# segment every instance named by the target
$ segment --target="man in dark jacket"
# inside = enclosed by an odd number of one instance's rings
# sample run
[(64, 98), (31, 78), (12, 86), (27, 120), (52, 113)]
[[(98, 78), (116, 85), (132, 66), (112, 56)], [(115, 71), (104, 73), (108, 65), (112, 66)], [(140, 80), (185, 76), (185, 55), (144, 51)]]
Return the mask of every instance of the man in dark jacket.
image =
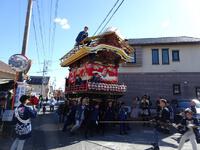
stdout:
[(70, 133), (72, 136), (76, 130), (81, 127), (82, 123), (85, 118), (84, 114), (86, 114), (84, 112), (88, 104), (88, 100), (87, 99), (83, 99), (82, 104), (78, 106), (77, 107), (75, 117), (75, 125), (71, 128)]
[[(122, 101), (119, 111), (119, 120), (122, 121), (126, 121), (128, 116), (126, 115), (128, 115), (125, 107), (125, 103), (123, 102)], [(125, 123), (120, 123), (120, 134), (127, 134), (127, 127)]]
[(75, 116), (78, 105), (77, 107), (77, 101), (73, 101), (73, 102), (70, 106), (69, 111), (67, 115), (67, 117), (64, 123), (63, 129), (62, 130), (63, 132), (66, 131), (68, 125), (75, 124)]
[(16, 125), (15, 129), (17, 137), (13, 143), (10, 150), (23, 150), (23, 145), (24, 147), (25, 140), (31, 136), (32, 127), (31, 126), (31, 118), (35, 118), (37, 113), (38, 112), (34, 109), (36, 108), (32, 108), (29, 106), (26, 105), (29, 103), (29, 97), (25, 95), (22, 95), (20, 99), (21, 104), (15, 109), (15, 113), (14, 113), (16, 124)]
[(154, 141), (155, 139), (154, 143), (151, 144), (153, 144), (153, 148), (151, 149), (155, 150), (159, 150), (160, 149), (159, 146), (159, 133), (158, 131), (165, 133), (169, 133), (169, 127), (170, 113), (168, 108), (167, 107), (167, 100), (165, 99), (160, 99), (159, 104), (160, 108), (160, 112), (159, 112), (157, 117), (156, 118), (156, 123), (157, 123), (154, 130)]
[(83, 31), (80, 32), (76, 38), (76, 46), (79, 46), (82, 41), (86, 38), (88, 37), (88, 31), (87, 33), (88, 29), (88, 28), (89, 27), (85, 26)]
[(157, 117), (158, 126), (159, 130), (160, 131), (164, 133), (169, 133), (169, 128), (170, 116), (170, 112), (167, 106), (167, 100), (163, 99), (160, 99), (160, 108), (161, 108), (159, 113)]

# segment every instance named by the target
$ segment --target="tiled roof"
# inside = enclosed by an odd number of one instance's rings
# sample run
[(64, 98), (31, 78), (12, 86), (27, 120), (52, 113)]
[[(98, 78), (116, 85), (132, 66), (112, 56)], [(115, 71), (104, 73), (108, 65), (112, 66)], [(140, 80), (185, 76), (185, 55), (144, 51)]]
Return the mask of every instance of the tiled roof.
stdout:
[(37, 85), (41, 85), (42, 83), (43, 80), (43, 84), (46, 85), (50, 82), (49, 81), (50, 77), (47, 77), (47, 76), (43, 78), (42, 76), (30, 76), (30, 80), (26, 82), (29, 84)]
[(0, 60), (0, 72), (8, 73), (11, 74), (15, 75), (16, 72), (7, 64)]
[(185, 36), (181, 36), (179, 37), (167, 37), (151, 38), (144, 38), (132, 39), (128, 39), (130, 45), (138, 46), (147, 45), (157, 45), (172, 44), (183, 44), (196, 43), (200, 44), (200, 38), (189, 37)]

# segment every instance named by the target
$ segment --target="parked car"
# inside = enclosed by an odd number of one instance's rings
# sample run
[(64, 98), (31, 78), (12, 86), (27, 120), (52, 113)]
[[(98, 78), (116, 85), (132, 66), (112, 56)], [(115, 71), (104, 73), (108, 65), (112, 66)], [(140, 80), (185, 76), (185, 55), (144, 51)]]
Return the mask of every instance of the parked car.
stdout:
[[(182, 99), (177, 101), (177, 106), (175, 111), (176, 113), (175, 118), (175, 122), (178, 123), (182, 120), (182, 116), (180, 115), (182, 111), (183, 112), (186, 108), (190, 108), (191, 106), (191, 101), (192, 99)], [(200, 123), (200, 101), (196, 99), (193, 99), (194, 102), (195, 102), (196, 106), (196, 110), (197, 112), (195, 116), (193, 117), (196, 117), (199, 121)], [(198, 129), (199, 132), (197, 133), (196, 134), (196, 138), (198, 143), (200, 143), (200, 127)]]
[[(181, 112), (183, 112), (186, 108), (190, 108), (191, 104), (191, 101), (192, 99), (180, 99), (176, 101), (177, 103), (175, 109), (175, 121), (178, 122), (180, 118), (178, 118), (182, 116), (180, 116)], [(200, 119), (200, 101), (196, 99), (193, 99), (194, 102), (195, 102), (196, 106), (197, 114), (195, 116), (199, 121)]]

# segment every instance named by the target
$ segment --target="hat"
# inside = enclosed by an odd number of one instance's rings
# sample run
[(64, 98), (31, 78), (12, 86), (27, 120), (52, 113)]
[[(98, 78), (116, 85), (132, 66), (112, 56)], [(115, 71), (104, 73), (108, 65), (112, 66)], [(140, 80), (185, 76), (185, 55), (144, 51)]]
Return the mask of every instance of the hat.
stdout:
[(160, 99), (160, 101), (166, 104), (167, 104), (167, 100), (165, 99)]
[(184, 111), (185, 113), (189, 113), (192, 114), (193, 113), (191, 109), (190, 108), (186, 108)]
[(30, 97), (26, 95), (23, 95), (21, 96), (19, 101), (23, 104), (26, 100), (30, 98)]

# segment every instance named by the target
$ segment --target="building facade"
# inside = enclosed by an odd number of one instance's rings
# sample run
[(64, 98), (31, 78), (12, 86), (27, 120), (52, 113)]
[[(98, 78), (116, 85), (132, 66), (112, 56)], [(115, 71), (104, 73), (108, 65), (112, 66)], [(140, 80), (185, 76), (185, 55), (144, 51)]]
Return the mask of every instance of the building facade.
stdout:
[(133, 54), (134, 59), (128, 63), (121, 65), (119, 71), (119, 81), (125, 83), (128, 87), (127, 92), (122, 99), (130, 102), (134, 97), (138, 96), (140, 97), (146, 94), (150, 96), (152, 101), (156, 100), (160, 96), (169, 100), (177, 99), (200, 98), (200, 63), (199, 59), (200, 55), (200, 39), (196, 38), (188, 37), (165, 37), (163, 38), (155, 38), (133, 39), (129, 39), (129, 44), (133, 47), (135, 51)]
[(44, 96), (42, 97), (46, 97), (48, 96), (49, 88), (49, 81), (50, 77), (36, 76), (30, 76), (30, 78), (27, 82), (31, 88), (33, 93), (37, 94), (35, 95), (40, 95), (40, 94)]

